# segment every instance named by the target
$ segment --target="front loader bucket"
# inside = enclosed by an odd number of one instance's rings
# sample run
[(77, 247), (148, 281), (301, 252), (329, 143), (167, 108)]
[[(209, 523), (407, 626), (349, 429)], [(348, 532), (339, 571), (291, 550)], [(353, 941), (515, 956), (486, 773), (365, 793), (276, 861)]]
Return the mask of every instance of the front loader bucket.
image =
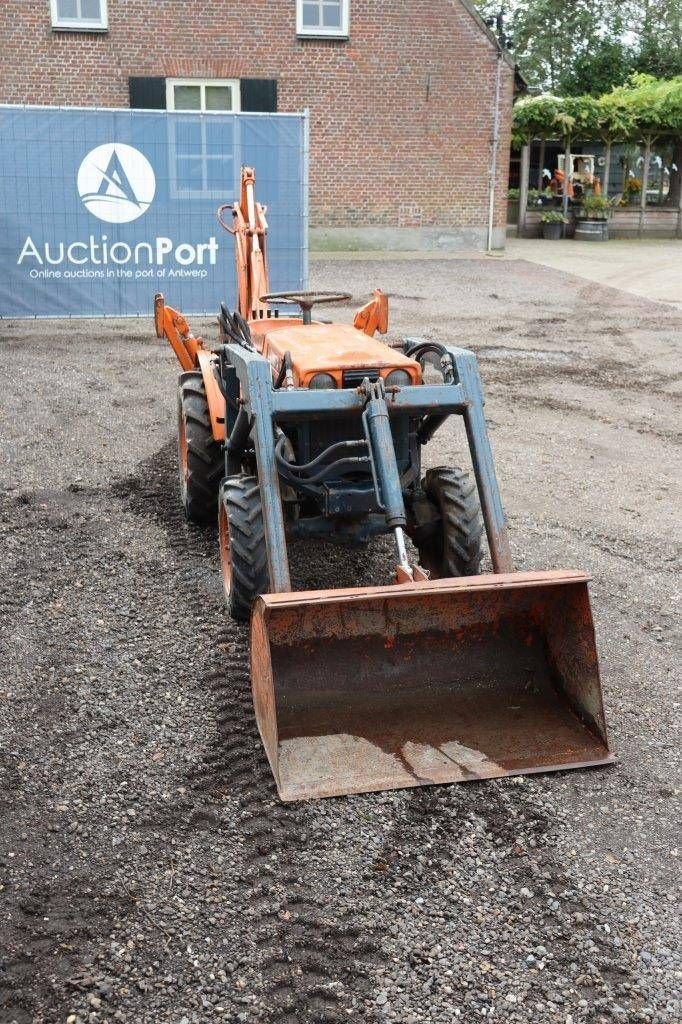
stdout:
[(252, 681), (256, 718), (282, 800), (294, 800), (606, 764), (613, 760), (608, 747), (586, 575), (579, 572), (561, 571), (491, 575), (376, 588), (273, 594), (258, 599), (252, 616)]

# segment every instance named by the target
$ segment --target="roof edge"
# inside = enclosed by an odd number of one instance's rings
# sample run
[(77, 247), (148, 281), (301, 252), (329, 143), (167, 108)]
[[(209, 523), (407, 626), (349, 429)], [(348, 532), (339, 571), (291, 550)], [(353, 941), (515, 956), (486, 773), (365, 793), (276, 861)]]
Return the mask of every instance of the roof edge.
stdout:
[(517, 65), (514, 59), (508, 50), (502, 46), (498, 38), (485, 22), (476, 8), (470, 0), (457, 0), (493, 44), (495, 48), (511, 68), (516, 71)]

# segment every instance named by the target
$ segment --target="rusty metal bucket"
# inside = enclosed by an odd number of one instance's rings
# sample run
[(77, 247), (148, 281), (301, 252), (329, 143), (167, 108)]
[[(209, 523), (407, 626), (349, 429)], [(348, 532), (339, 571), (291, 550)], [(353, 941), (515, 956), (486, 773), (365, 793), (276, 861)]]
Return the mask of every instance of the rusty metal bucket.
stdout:
[(251, 671), (257, 723), (283, 801), (600, 765), (614, 760), (608, 746), (586, 574), (571, 571), (493, 575), (373, 588), (266, 595), (257, 601), (251, 623)]

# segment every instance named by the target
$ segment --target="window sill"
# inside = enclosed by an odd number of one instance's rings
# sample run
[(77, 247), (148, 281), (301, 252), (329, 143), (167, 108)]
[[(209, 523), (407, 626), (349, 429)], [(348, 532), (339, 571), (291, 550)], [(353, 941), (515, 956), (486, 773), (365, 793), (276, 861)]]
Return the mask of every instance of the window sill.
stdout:
[(349, 42), (349, 34), (339, 33), (333, 33), (297, 32), (296, 37), (298, 41), (306, 41), (308, 40), (316, 42), (324, 41), (331, 42)]
[(107, 34), (109, 30), (107, 26), (82, 26), (52, 25), (50, 30), (54, 33), (68, 33), (91, 34)]

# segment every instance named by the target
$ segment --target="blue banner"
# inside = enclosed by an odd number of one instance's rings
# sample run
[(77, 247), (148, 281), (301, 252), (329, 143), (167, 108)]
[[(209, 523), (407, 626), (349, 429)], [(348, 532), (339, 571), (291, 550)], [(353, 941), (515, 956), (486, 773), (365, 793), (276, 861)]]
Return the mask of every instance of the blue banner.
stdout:
[(170, 304), (186, 313), (213, 313), (222, 301), (235, 306), (234, 239), (217, 224), (216, 208), (239, 198), (241, 165), (255, 167), (257, 199), (268, 207), (268, 255), (271, 290), (292, 290), (307, 287), (307, 180), (304, 115), (210, 114), (125, 110), (0, 106), (0, 137), (4, 143), (0, 177), (0, 317), (151, 315), (154, 292), (162, 291)]

